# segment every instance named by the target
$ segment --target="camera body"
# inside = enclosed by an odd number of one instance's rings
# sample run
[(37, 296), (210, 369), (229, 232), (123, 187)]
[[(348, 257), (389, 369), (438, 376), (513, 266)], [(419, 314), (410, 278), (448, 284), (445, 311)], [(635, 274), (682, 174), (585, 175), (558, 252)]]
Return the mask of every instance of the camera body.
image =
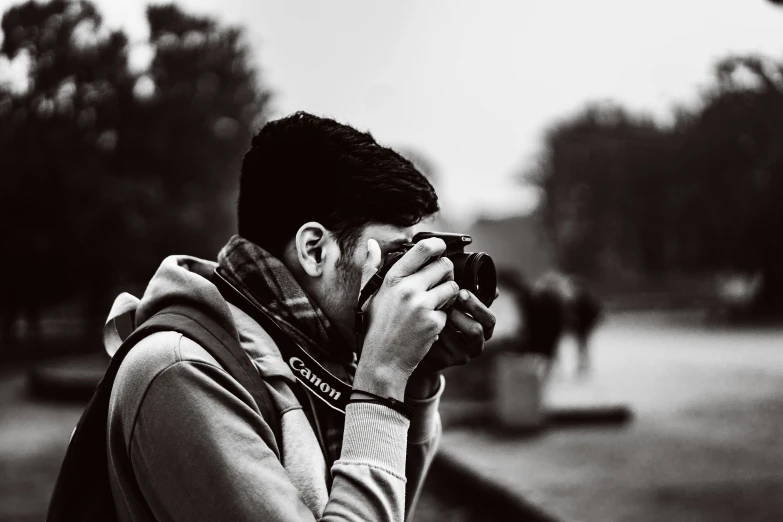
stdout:
[(385, 256), (381, 270), (381, 274), (385, 276), (388, 271), (403, 255), (419, 241), (434, 237), (442, 239), (446, 244), (446, 249), (442, 256), (450, 259), (454, 266), (454, 279), (460, 288), (470, 291), (486, 306), (490, 306), (494, 300), (497, 288), (497, 277), (494, 262), (488, 254), (481, 252), (465, 252), (465, 247), (472, 243), (472, 237), (468, 234), (436, 232), (420, 232), (414, 236), (411, 243), (404, 244), (401, 249), (390, 253)]

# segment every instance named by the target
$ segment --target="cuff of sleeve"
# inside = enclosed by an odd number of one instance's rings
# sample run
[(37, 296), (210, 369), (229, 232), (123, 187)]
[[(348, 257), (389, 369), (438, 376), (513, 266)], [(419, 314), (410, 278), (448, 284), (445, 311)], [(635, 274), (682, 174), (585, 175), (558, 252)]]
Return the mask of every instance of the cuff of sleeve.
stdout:
[(405, 472), (407, 438), (409, 422), (403, 415), (383, 405), (367, 403), (352, 403), (347, 406), (342, 448), (340, 461), (344, 463), (364, 464), (384, 469), (398, 476), (404, 480)]
[(417, 444), (425, 442), (431, 438), (436, 431), (436, 426), (438, 422), (439, 416), (438, 410), (441, 397), (445, 387), (445, 377), (441, 374), (438, 388), (432, 397), (425, 399), (414, 399), (406, 397), (405, 404), (412, 408), (414, 413), (410, 426), (409, 433), (409, 443), (413, 444)]

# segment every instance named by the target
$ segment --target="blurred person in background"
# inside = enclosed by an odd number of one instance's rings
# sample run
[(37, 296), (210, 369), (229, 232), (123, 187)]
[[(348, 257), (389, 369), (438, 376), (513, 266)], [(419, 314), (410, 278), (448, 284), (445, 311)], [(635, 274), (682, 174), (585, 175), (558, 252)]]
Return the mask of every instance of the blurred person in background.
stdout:
[(575, 277), (571, 279), (572, 291), (569, 295), (570, 299), (566, 301), (566, 328), (576, 337), (578, 356), (577, 369), (578, 375), (586, 375), (590, 369), (590, 339), (595, 329), (603, 317), (603, 305), (597, 296), (590, 290), (585, 282)]
[(566, 318), (565, 299), (566, 286), (563, 279), (557, 273), (548, 273), (535, 281), (530, 290), (528, 301), (527, 313), (526, 351), (532, 353), (540, 355), (544, 358), (546, 365), (546, 376), (550, 372), (557, 356), (557, 350), (565, 325)]
[(547, 373), (554, 364), (558, 355), (558, 346), (563, 336), (569, 333), (574, 335), (577, 345), (577, 375), (586, 375), (590, 367), (589, 341), (602, 315), (602, 303), (590, 290), (585, 282), (575, 277), (552, 271), (545, 274), (535, 282), (530, 290), (526, 308), (527, 322), (526, 351), (542, 355), (547, 360)]
[(531, 286), (529, 282), (521, 271), (515, 269), (505, 268), (500, 268), (497, 272), (497, 276), (498, 286), (504, 289), (503, 294), (511, 298), (516, 319), (516, 325), (515, 336), (512, 350), (519, 352), (526, 352), (526, 338), (530, 319), (529, 315), (531, 294)]
[[(384, 255), (411, 241), (413, 225), (439, 210), (435, 189), (409, 161), (375, 141), (371, 135), (329, 119), (298, 113), (265, 124), (253, 139), (242, 165), (238, 208), (239, 230), (218, 254), (217, 263), (186, 256), (172, 256), (165, 259), (139, 301), (124, 293), (115, 304), (108, 324), (130, 314), (136, 327), (169, 303), (179, 300), (197, 308), (236, 334), (267, 385), (281, 416), (282, 432), (278, 441), (244, 388), (226, 374), (202, 346), (174, 332), (157, 332), (141, 340), (122, 363), (112, 390), (108, 431), (110, 479), (119, 519), (140, 521), (251, 520), (347, 520), (400, 521), (410, 516), (441, 435), (438, 403), (445, 384), (440, 371), (479, 355), (494, 329), (495, 317), (474, 295), (457, 287), (443, 241), (435, 238), (417, 242), (389, 272), (365, 310), (369, 319), (361, 347), (354, 332), (354, 314), (359, 292), (380, 266)], [(309, 372), (326, 371), (354, 387), (343, 413), (299, 387), (296, 374), (308, 369), (289, 367), (270, 335), (255, 319), (224, 298), (215, 284), (217, 267), (245, 297), (273, 318), (281, 330), (322, 366)]]

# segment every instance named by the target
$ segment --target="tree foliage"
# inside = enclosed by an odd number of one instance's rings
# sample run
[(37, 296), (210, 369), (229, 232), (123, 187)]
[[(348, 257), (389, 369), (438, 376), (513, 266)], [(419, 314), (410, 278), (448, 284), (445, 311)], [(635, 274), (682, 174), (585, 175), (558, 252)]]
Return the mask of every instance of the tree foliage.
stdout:
[(617, 105), (594, 105), (549, 129), (537, 167), (527, 175), (546, 195), (541, 211), (557, 251), (562, 268), (595, 277), (616, 277), (624, 274), (647, 276), (684, 271), (694, 273), (726, 270), (762, 274), (765, 298), (778, 300), (783, 294), (783, 246), (777, 239), (783, 230), (783, 147), (779, 147), (783, 129), (783, 64), (756, 56), (727, 57), (716, 66), (713, 85), (706, 91), (698, 109), (677, 111), (673, 123), (664, 127), (645, 115), (635, 115)]
[(7, 318), (27, 300), (33, 308), (76, 297), (87, 301), (94, 314), (105, 315), (108, 295), (118, 284), (147, 279), (164, 255), (177, 252), (211, 256), (234, 228), (233, 206), (238, 174), (237, 164), (256, 125), (263, 119), (269, 95), (260, 85), (240, 29), (221, 25), (212, 19), (190, 15), (173, 5), (154, 5), (146, 10), (154, 59), (146, 70), (132, 71), (128, 64), (130, 45), (123, 31), (106, 29), (95, 6), (86, 0), (53, 0), (47, 3), (29, 1), (9, 8), (2, 17), (3, 44), (0, 53), (9, 60), (26, 59), (28, 66), (27, 88), (15, 89), (0, 77), (0, 170), (3, 182), (0, 198), (0, 217), (4, 224), (2, 269), (12, 275), (2, 291), (2, 307)]

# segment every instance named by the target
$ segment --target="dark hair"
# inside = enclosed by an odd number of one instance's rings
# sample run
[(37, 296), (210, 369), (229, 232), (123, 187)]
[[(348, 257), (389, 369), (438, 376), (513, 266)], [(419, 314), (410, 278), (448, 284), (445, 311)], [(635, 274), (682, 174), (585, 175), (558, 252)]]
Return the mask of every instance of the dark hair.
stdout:
[(239, 234), (278, 257), (301, 225), (309, 221), (319, 222), (335, 236), (343, 254), (348, 255), (356, 247), (355, 243), (364, 228), (371, 223), (386, 224), (403, 227), (411, 226), (439, 210), (437, 196), (431, 184), (410, 162), (392, 149), (379, 145), (371, 135), (335, 121), (303, 112), (266, 123), (253, 138), (242, 164), (238, 205)]

